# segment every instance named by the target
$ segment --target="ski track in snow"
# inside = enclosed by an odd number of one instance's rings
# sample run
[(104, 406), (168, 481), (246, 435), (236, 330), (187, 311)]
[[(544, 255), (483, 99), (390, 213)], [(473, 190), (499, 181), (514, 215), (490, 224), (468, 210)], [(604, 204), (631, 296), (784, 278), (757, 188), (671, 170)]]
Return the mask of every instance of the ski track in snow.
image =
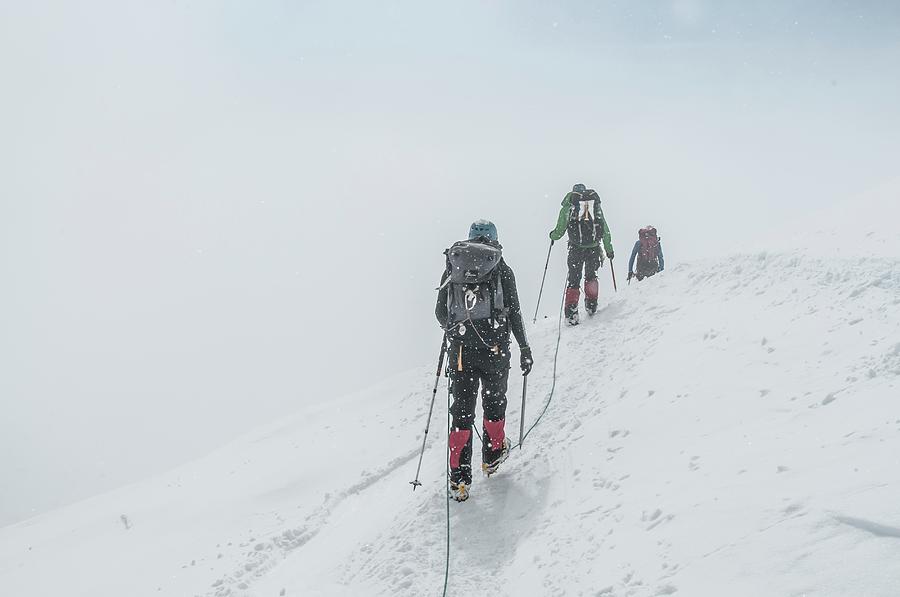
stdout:
[[(658, 276), (606, 295), (602, 310), (576, 327), (562, 330), (556, 394), (542, 421), (493, 478), (476, 478), (469, 502), (451, 504), (450, 595), (532, 595), (613, 597), (794, 595), (892, 597), (900, 583), (900, 493), (895, 483), (900, 443), (900, 418), (887, 395), (895, 397), (900, 368), (900, 260), (885, 258), (826, 260), (800, 253), (759, 253), (672, 267)], [(439, 391), (418, 492), (410, 491), (434, 374), (404, 375), (399, 388), (373, 389), (353, 416), (359, 427), (358, 445), (344, 447), (322, 423), (346, 412), (346, 405), (330, 405), (310, 421), (290, 423), (210, 457), (210, 462), (228, 461), (252, 447), (269, 460), (283, 459), (286, 447), (311, 446), (316, 458), (334, 457), (338, 475), (331, 485), (310, 485), (308, 473), (285, 466), (248, 484), (246, 501), (275, 516), (262, 539), (236, 540), (250, 525), (248, 518), (214, 533), (227, 549), (206, 536), (190, 545), (198, 562), (221, 561), (206, 575), (185, 563), (192, 575), (132, 594), (204, 595), (208, 597), (267, 597), (277, 595), (433, 595), (442, 589), (446, 546), (445, 386)], [(537, 363), (529, 384), (527, 424), (541, 411), (551, 385), (552, 360), (557, 331), (555, 311), (529, 332)], [(517, 440), (520, 379), (512, 372), (507, 431)], [(29, 562), (39, 571), (44, 563), (0, 552), (0, 579)], [(120, 597), (114, 590), (92, 587), (61, 593)], [(146, 527), (138, 512), (132, 518), (132, 536)], [(27, 597), (27, 571), (12, 584)], [(93, 563), (103, 555), (71, 554)], [(117, 500), (106, 514), (118, 520)], [(26, 527), (10, 527), (28, 539)], [(480, 455), (476, 439), (474, 467)]]
[(253, 545), (253, 550), (248, 552), (240, 567), (230, 574), (216, 580), (212, 585), (212, 590), (205, 594), (210, 597), (226, 597), (243, 594), (252, 586), (254, 580), (264, 575), (283, 560), (291, 552), (302, 547), (318, 535), (327, 524), (329, 516), (347, 497), (361, 493), (373, 485), (390, 472), (406, 464), (418, 456), (420, 450), (416, 450), (395, 459), (380, 469), (364, 476), (362, 480), (337, 494), (326, 498), (325, 503), (305, 518), (302, 524), (285, 530)]

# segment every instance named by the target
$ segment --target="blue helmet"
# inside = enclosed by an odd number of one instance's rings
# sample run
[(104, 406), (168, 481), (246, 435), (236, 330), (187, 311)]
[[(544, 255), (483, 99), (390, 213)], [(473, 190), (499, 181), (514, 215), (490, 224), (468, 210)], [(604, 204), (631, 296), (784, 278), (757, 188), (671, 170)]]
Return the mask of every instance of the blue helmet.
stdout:
[(480, 237), (484, 237), (492, 241), (497, 242), (498, 240), (498, 236), (496, 227), (492, 222), (485, 220), (477, 220), (471, 224), (468, 240), (473, 240)]
[(580, 193), (584, 193), (586, 189), (586, 185), (580, 183), (574, 185), (572, 190), (575, 192)]

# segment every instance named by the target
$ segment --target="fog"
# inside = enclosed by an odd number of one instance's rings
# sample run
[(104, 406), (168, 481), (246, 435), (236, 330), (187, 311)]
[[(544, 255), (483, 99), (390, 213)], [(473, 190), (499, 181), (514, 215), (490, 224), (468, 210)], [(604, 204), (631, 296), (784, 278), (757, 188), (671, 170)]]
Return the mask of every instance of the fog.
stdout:
[[(145, 477), (201, 455), (255, 426), (412, 368), (432, 366), (441, 338), (432, 310), (446, 245), (465, 235), (473, 218), (495, 221), (530, 320), (560, 200), (577, 181), (599, 190), (612, 232), (620, 283), (624, 282), (628, 253), (639, 226), (653, 223), (664, 240), (667, 264), (751, 247), (772, 225), (795, 221), (895, 177), (900, 148), (899, 10), (894, 2), (640, 2), (468, 2), (278, 2), (148, 1), (0, 2), (0, 526)], [(563, 283), (565, 246), (554, 247), (542, 313), (555, 313)], [(600, 293), (613, 292), (605, 267)]]

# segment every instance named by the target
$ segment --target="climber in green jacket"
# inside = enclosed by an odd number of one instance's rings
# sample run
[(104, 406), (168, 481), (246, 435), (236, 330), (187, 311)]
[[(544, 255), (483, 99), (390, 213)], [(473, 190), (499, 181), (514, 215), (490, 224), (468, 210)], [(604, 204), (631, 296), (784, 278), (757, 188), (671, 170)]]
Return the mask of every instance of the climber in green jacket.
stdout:
[(592, 315), (596, 312), (599, 288), (597, 277), (597, 271), (604, 260), (604, 252), (609, 259), (614, 259), (614, 254), (610, 232), (601, 208), (600, 196), (592, 189), (588, 189), (582, 184), (576, 184), (563, 200), (556, 228), (550, 232), (550, 237), (554, 242), (560, 240), (564, 233), (568, 232), (568, 275), (565, 299), (565, 315), (570, 326), (579, 324), (578, 307), (582, 274), (584, 274), (585, 307), (588, 314)]

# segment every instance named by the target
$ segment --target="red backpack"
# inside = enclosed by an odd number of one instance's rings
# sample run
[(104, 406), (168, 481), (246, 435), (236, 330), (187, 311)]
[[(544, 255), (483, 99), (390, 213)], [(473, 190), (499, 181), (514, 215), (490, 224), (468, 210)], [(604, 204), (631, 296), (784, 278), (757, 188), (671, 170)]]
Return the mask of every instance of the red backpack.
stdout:
[(639, 252), (640, 260), (646, 263), (656, 262), (658, 258), (660, 240), (657, 235), (657, 230), (652, 226), (648, 226), (639, 230), (640, 248)]

